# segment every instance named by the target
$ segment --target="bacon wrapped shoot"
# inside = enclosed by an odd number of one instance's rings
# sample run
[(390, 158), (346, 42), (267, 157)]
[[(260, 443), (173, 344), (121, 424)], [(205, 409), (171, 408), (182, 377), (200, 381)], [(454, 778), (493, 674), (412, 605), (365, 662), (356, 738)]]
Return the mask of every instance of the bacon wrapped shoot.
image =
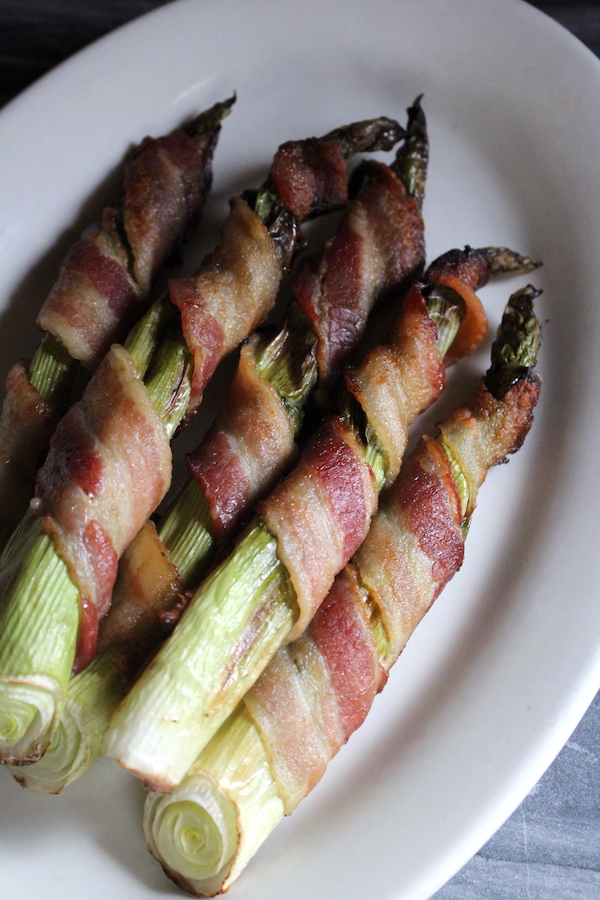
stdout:
[(124, 347), (114, 344), (90, 381), (81, 400), (67, 412), (54, 433), (47, 458), (39, 473), (31, 523), (21, 531), (19, 545), (9, 543), (2, 560), (0, 574), (7, 588), (0, 614), (0, 760), (16, 764), (30, 763), (43, 755), (59, 722), (73, 661), (79, 669), (94, 657), (98, 623), (108, 609), (120, 555), (151, 514), (169, 488), (171, 468), (169, 440), (178, 428), (197, 410), (204, 388), (220, 360), (245, 338), (273, 308), (282, 276), (302, 239), (299, 225), (305, 218), (343, 207), (347, 200), (346, 156), (355, 152), (391, 149), (403, 132), (394, 120), (379, 119), (353, 124), (326, 136), (285, 144), (277, 152), (267, 182), (256, 192), (234, 200), (216, 249), (205, 258), (196, 276), (171, 281), (167, 297), (160, 298), (130, 333)]
[(512, 295), (492, 350), (492, 364), (471, 401), (458, 409), (441, 425), (438, 440), (424, 437), (383, 499), (366, 540), (354, 558), (337, 577), (331, 591), (305, 632), (295, 641), (279, 650), (255, 686), (250, 690), (170, 794), (149, 793), (144, 810), (144, 830), (150, 851), (179, 886), (197, 896), (211, 896), (227, 890), (276, 824), (319, 782), (329, 761), (365, 719), (392, 666), (422, 617), (462, 564), (465, 538), (478, 493), (489, 469), (519, 449), (530, 428), (541, 385), (534, 368), (541, 332), (531, 305), (539, 292), (530, 286)]

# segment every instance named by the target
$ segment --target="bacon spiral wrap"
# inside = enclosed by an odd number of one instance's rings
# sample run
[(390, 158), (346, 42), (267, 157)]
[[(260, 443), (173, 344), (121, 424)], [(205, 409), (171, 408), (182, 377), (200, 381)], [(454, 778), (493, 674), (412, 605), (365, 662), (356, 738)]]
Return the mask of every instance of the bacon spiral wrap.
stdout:
[(263, 523), (276, 538), (278, 558), (283, 562), (294, 586), (300, 610), (300, 615), (289, 637), (290, 641), (302, 633), (331, 585), (336, 573), (344, 566), (365, 537), (372, 516), (377, 506), (377, 492), (373, 473), (352, 430), (333, 418), (317, 435), (302, 455), (296, 468), (271, 494), (259, 510)]
[(80, 360), (86, 367), (95, 368), (112, 343), (122, 340), (141, 313), (155, 275), (177, 248), (185, 235), (197, 221), (212, 181), (212, 155), (216, 138), (213, 132), (191, 135), (182, 129), (158, 139), (145, 138), (126, 164), (124, 178), (124, 194), (120, 210), (104, 209), (100, 222), (89, 227), (71, 249), (61, 267), (58, 279), (44, 303), (37, 320), (40, 327), (56, 337), (67, 349), (72, 358)]
[(204, 389), (220, 360), (237, 346), (266, 316), (274, 305), (283, 273), (276, 247), (265, 225), (242, 198), (233, 201), (230, 212), (224, 224), (219, 243), (213, 252), (203, 261), (198, 275), (171, 281), (169, 285), (170, 299), (180, 311), (184, 338), (194, 360), (192, 386), (187, 415), (193, 414), (199, 406)]
[(341, 144), (336, 141), (317, 138), (310, 138), (302, 140), (286, 142), (279, 147), (274, 157), (270, 174), (285, 207), (290, 210), (300, 222), (324, 212), (342, 208), (347, 201), (348, 188), (346, 168)]
[(422, 271), (425, 255), (424, 224), (418, 204), (407, 192), (402, 182), (392, 168), (376, 161), (363, 161), (351, 178), (351, 189), (355, 195), (335, 236), (328, 241), (319, 257), (305, 262), (294, 280), (295, 294), (312, 323), (319, 340), (317, 352), (320, 383), (328, 383), (350, 347), (355, 346), (364, 329), (367, 317), (376, 304), (392, 294), (401, 294)]

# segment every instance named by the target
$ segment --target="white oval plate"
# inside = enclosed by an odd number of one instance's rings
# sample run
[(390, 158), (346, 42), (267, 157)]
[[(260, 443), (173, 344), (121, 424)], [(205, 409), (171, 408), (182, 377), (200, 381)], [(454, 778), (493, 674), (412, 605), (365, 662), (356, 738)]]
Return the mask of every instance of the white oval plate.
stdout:
[[(431, 165), (425, 210), (429, 259), (454, 246), (505, 243), (546, 263), (531, 279), (545, 291), (538, 309), (547, 322), (539, 366), (545, 381), (542, 401), (527, 445), (508, 465), (493, 471), (483, 489), (467, 543), (466, 563), (413, 637), (365, 726), (333, 762), (323, 782), (266, 844), (229, 895), (246, 899), (413, 900), (433, 894), (501, 825), (556, 755), (600, 686), (600, 604), (597, 600), (599, 511), (597, 436), (600, 432), (600, 169), (600, 64), (590, 53), (552, 21), (517, 0), (406, 0), (284, 3), (273, 0), (179, 0), (115, 32), (62, 65), (20, 96), (0, 114), (0, 293), (2, 300), (2, 371), (38, 342), (32, 322), (69, 242), (116, 190), (118, 165), (127, 147), (147, 133), (157, 135), (236, 89), (239, 100), (223, 131), (215, 162), (215, 186), (206, 217), (210, 242), (234, 192), (261, 181), (276, 145), (289, 138), (323, 133), (347, 121), (384, 114), (400, 118), (416, 95), (423, 92), (431, 139)], [(85, 778), (54, 799), (21, 791), (6, 772), (0, 780), (2, 896), (14, 898), (45, 896), (45, 900), (120, 897), (137, 900), (180, 894), (146, 852), (140, 830), (141, 789), (106, 759)], [(453, 377), (452, 399), (463, 397), (487, 362), (488, 346)], [(483, 293), (494, 329), (508, 294), (523, 281), (488, 286)]]

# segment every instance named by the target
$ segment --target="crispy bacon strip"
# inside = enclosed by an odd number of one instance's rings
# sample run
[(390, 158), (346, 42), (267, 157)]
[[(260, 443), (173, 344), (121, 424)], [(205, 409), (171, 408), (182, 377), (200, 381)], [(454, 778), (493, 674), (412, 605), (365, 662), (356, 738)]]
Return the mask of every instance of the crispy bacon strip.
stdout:
[(407, 461), (397, 482), (386, 497), (372, 526), (372, 534), (356, 554), (355, 563), (361, 578), (368, 587), (370, 596), (377, 605), (388, 636), (389, 646), (386, 671), (403, 647), (403, 636), (411, 633), (446, 582), (462, 565), (464, 550), (464, 538), (461, 529), (463, 518), (459, 496), (448, 461), (438, 442), (424, 438), (417, 452)]
[(260, 507), (260, 515), (267, 529), (277, 538), (279, 558), (286, 568), (294, 586), (301, 612), (289, 640), (302, 633), (331, 585), (336, 573), (343, 567), (364, 539), (377, 504), (377, 491), (372, 470), (364, 458), (364, 453), (353, 431), (334, 417), (322, 429), (304, 452), (294, 470)]
[(192, 226), (196, 224), (212, 181), (212, 158), (218, 130), (194, 134), (181, 129), (173, 134), (156, 139), (146, 137), (125, 165), (124, 194), (120, 210), (106, 208), (99, 223), (90, 226), (69, 252), (61, 268), (58, 279), (45, 301), (38, 318), (38, 326), (52, 334), (66, 347), (70, 355), (88, 367), (95, 368), (113, 342), (122, 340), (143, 310), (155, 275), (173, 254)]
[(351, 346), (355, 346), (364, 329), (367, 317), (375, 304), (394, 293), (403, 292), (414, 279), (420, 275), (424, 262), (424, 228), (422, 216), (416, 200), (408, 194), (400, 178), (389, 166), (370, 160), (362, 163), (352, 176), (351, 188), (356, 194), (336, 234), (325, 246), (318, 258), (307, 260), (295, 278), (294, 291), (310, 320), (319, 339), (318, 349), (319, 375), (322, 384), (328, 382)]
[(416, 284), (403, 301), (403, 313), (397, 320), (388, 340), (371, 351), (359, 368), (348, 372), (346, 382), (348, 389), (363, 409), (367, 420), (377, 435), (379, 441), (386, 454), (386, 479), (389, 484), (397, 477), (407, 442), (409, 424), (439, 396), (445, 384), (445, 367), (436, 344), (437, 328), (428, 314), (422, 285)]
[(364, 720), (381, 685), (381, 669), (365, 611), (362, 592), (348, 567), (339, 574), (328, 596), (303, 635), (279, 651), (244, 701), (263, 737), (273, 775), (285, 805), (285, 813), (289, 814), (320, 780), (328, 763)]
[(254, 689), (245, 698), (246, 704), (257, 726), (269, 738), (266, 744), (268, 749), (270, 766), (274, 774), (280, 792), (287, 802), (286, 812), (290, 812), (299, 800), (309, 792), (321, 778), (328, 761), (328, 747), (322, 734), (315, 728), (309, 703), (305, 694), (301, 676), (295, 661), (287, 647), (280, 649)]
[(265, 225), (242, 198), (233, 201), (230, 213), (225, 222), (218, 246), (204, 261), (197, 276), (170, 281), (169, 290), (171, 299), (180, 312), (185, 340), (194, 360), (192, 387), (188, 408), (188, 416), (198, 408), (205, 387), (220, 360), (237, 346), (266, 316), (274, 305), (283, 273), (276, 246)]
[(156, 507), (169, 486), (171, 475), (171, 451), (164, 427), (128, 353), (118, 345), (114, 345), (91, 380), (83, 398), (68, 411), (55, 431), (47, 459), (38, 476), (35, 506), (37, 514), (43, 516), (43, 528), (54, 537), (61, 556), (66, 560), (73, 578), (81, 591), (83, 620), (79, 641), (78, 664), (82, 665), (94, 656), (98, 621), (107, 611), (117, 570), (118, 558), (146, 521), (148, 506)]
[(328, 211), (342, 208), (347, 200), (347, 177), (343, 149), (338, 141), (315, 138), (309, 138), (304, 140), (286, 142), (278, 148), (273, 161), (270, 174), (284, 205), (301, 221)]
[[(499, 399), (482, 383), (472, 400), (443, 422), (439, 441), (425, 436), (404, 465), (396, 483), (386, 492), (367, 537), (349, 565), (337, 576), (333, 587), (305, 633), (276, 656), (244, 701), (263, 737), (275, 780), (288, 814), (319, 780), (328, 762), (366, 717), (377, 692), (384, 686), (389, 671), (415, 628), (446, 584), (463, 563), (466, 518), (474, 510), (476, 494), (489, 469), (520, 448), (529, 430), (540, 391), (540, 381), (534, 374), (521, 378)], [(468, 503), (465, 511), (446, 446), (470, 485)], [(380, 616), (386, 635), (387, 650), (382, 656), (369, 621)]]
[(288, 467), (296, 451), (294, 424), (274, 386), (260, 375), (253, 350), (257, 338), (253, 339), (241, 349), (240, 360), (226, 402), (213, 426), (197, 449), (187, 457), (189, 472), (201, 486), (210, 509), (214, 537), (220, 542), (234, 530), (241, 518), (252, 506), (256, 498), (264, 494), (268, 487), (277, 481)]

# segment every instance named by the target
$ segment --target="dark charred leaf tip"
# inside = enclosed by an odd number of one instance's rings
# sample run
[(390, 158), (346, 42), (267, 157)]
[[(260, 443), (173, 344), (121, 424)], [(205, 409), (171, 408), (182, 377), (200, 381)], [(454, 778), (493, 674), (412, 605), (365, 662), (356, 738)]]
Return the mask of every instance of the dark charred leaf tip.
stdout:
[(407, 110), (408, 118), (404, 141), (398, 150), (392, 167), (402, 182), (408, 194), (416, 200), (420, 208), (422, 208), (425, 195), (425, 186), (429, 156), (429, 147), (425, 115), (420, 104), (423, 95), (419, 95), (412, 106)]
[(543, 265), (541, 261), (535, 261), (531, 258), (520, 254), (504, 246), (489, 246), (481, 248), (477, 251), (484, 256), (488, 265), (491, 274), (495, 276), (505, 274), (527, 274)]
[(346, 159), (357, 153), (368, 152), (387, 151), (391, 149), (406, 136), (405, 129), (395, 120), (384, 116), (377, 118), (355, 122), (334, 130), (323, 136), (320, 140), (335, 142), (339, 145), (342, 154)]
[(425, 114), (422, 107), (422, 101), (424, 94), (420, 93), (415, 99), (412, 105), (407, 108), (408, 122), (407, 128), (409, 132), (416, 130), (421, 130), (425, 128), (426, 122)]
[(233, 106), (237, 99), (237, 93), (234, 91), (231, 97), (224, 101), (218, 102), (195, 118), (190, 124), (187, 129), (189, 134), (201, 134), (218, 130), (223, 119), (229, 115)]
[(532, 380), (539, 380), (534, 370), (541, 341), (541, 325), (533, 311), (534, 300), (542, 294), (542, 290), (529, 284), (512, 295), (505, 309), (496, 340), (492, 346), (492, 362), (485, 379), (488, 390), (500, 400), (517, 381), (525, 379)]

